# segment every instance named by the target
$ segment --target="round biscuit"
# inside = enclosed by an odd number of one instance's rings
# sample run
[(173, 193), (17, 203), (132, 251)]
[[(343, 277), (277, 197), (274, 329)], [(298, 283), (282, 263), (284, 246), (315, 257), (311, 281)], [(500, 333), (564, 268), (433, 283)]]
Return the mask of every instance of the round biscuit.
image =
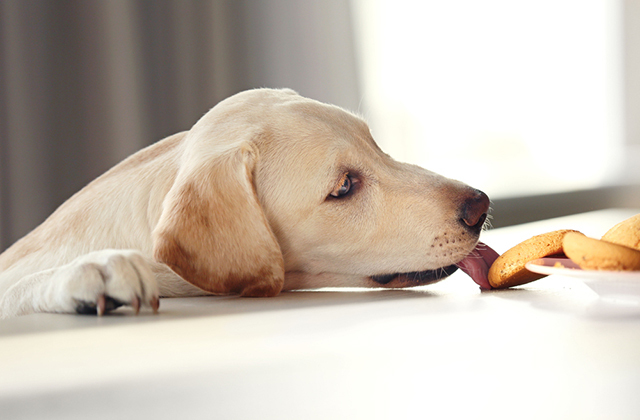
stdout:
[(493, 288), (504, 288), (520, 285), (545, 277), (545, 275), (531, 272), (524, 267), (526, 263), (533, 260), (554, 255), (560, 255), (563, 253), (562, 248), (563, 237), (568, 233), (578, 231), (567, 229), (549, 232), (544, 234), (538, 235), (524, 241), (510, 249), (498, 257), (489, 269), (488, 278), (489, 282)]
[(591, 238), (579, 233), (571, 233), (566, 235), (563, 240), (563, 249), (565, 254), (575, 263), (584, 269), (591, 270), (630, 271), (640, 270), (640, 251), (626, 246), (612, 243), (607, 241)]
[(606, 232), (601, 239), (615, 244), (622, 245), (639, 250), (640, 250), (640, 214), (638, 214), (619, 223)]

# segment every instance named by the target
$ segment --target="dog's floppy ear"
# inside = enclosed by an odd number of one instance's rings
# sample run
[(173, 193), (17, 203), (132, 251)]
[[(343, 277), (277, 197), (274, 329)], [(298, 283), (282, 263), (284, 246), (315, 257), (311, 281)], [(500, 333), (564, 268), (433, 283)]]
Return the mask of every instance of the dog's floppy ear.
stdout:
[(247, 141), (213, 145), (187, 138), (187, 143), (176, 180), (164, 200), (162, 213), (154, 232), (154, 258), (167, 265), (185, 280), (206, 291), (218, 294), (240, 294), (244, 296), (275, 296), (281, 291), (284, 281), (284, 264), (279, 245), (269, 225), (256, 195), (253, 180), (253, 171), (258, 155), (257, 148)]

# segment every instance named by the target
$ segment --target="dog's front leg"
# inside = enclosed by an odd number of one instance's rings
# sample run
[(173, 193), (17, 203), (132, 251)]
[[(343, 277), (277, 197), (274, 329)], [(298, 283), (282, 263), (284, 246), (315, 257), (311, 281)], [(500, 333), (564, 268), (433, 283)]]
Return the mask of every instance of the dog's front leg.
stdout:
[(137, 314), (141, 305), (149, 306), (156, 312), (159, 305), (159, 294), (157, 282), (148, 262), (137, 250), (100, 250), (81, 256), (66, 265), (34, 273), (23, 278), (6, 291), (0, 302), (0, 319), (37, 312), (82, 313), (101, 315), (123, 305), (131, 305)]

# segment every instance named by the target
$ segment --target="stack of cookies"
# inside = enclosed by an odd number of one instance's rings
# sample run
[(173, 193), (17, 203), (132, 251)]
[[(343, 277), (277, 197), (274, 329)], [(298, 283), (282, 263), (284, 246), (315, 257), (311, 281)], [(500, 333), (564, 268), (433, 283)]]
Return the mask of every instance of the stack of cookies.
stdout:
[(559, 230), (535, 236), (521, 243), (510, 249), (496, 259), (489, 269), (488, 278), (491, 288), (505, 288), (524, 284), (545, 276), (525, 269), (525, 263), (544, 257), (567, 257), (584, 270), (636, 271), (640, 269), (640, 213), (618, 224), (612, 228), (600, 239), (590, 238), (575, 230)]

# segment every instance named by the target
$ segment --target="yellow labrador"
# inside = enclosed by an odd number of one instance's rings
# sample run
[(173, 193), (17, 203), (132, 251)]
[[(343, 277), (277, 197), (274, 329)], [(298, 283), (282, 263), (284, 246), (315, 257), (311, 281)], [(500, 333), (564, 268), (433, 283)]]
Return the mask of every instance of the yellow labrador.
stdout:
[(378, 148), (365, 122), (342, 109), (304, 98), (289, 90), (256, 89), (238, 94), (216, 105), (187, 132), (176, 134), (136, 153), (85, 187), (58, 208), (45, 222), (0, 255), (0, 316), (6, 317), (37, 312), (105, 313), (122, 305), (132, 305), (136, 314), (142, 305), (157, 311), (160, 297), (229, 294), (248, 296), (274, 296), (284, 290), (339, 286), (366, 287), (408, 287), (430, 283), (449, 275), (460, 265), (482, 287), (488, 288), (486, 267), (496, 255), (490, 249), (477, 244), (489, 207), (489, 198), (478, 190), (412, 165), (396, 162)]

